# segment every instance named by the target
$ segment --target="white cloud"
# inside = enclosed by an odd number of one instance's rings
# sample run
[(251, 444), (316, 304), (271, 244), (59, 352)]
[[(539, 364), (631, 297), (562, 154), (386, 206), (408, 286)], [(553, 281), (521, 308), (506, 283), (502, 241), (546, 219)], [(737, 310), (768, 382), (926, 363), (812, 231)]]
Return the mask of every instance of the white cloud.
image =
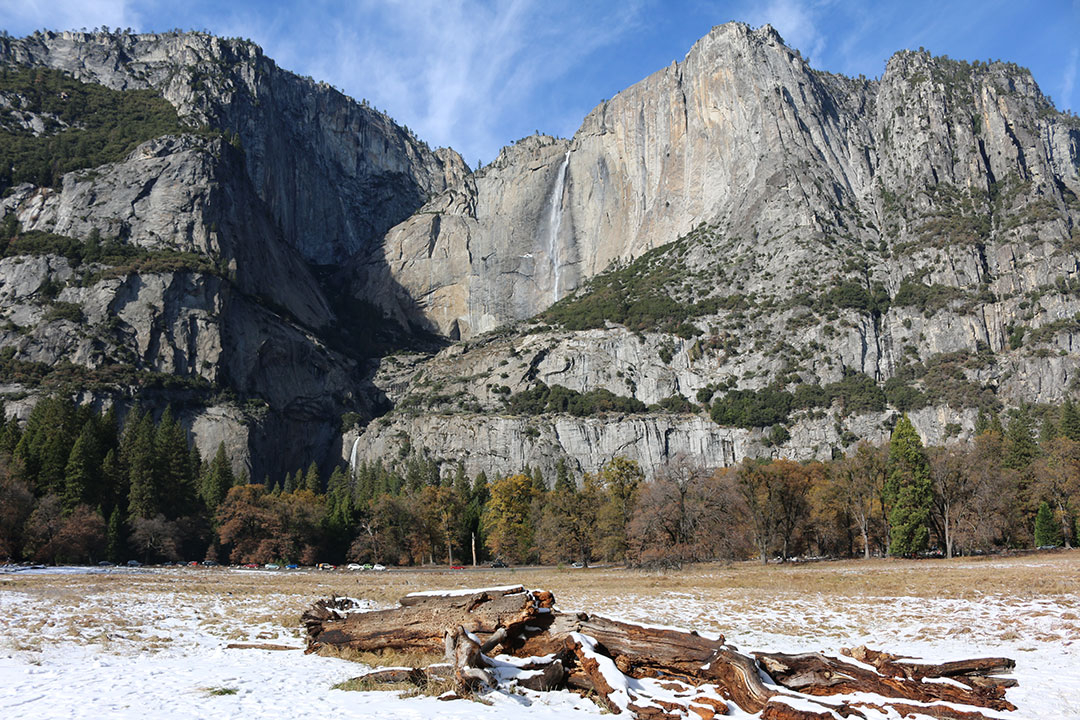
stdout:
[(22, 35), (38, 29), (69, 30), (92, 29), (105, 25), (115, 28), (138, 27), (138, 16), (132, 9), (128, 0), (0, 0), (0, 25), (13, 35)]
[(770, 24), (779, 32), (789, 47), (797, 48), (807, 59), (818, 58), (826, 48), (826, 37), (817, 27), (818, 4), (803, 2), (796, 0), (770, 0), (751, 10), (748, 15), (753, 25)]

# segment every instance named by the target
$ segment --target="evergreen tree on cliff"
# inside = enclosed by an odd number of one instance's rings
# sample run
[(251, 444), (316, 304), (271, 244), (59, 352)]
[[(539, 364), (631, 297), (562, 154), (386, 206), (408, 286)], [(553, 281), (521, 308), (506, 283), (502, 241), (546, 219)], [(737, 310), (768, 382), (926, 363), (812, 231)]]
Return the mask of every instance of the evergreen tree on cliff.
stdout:
[(898, 422), (892, 433), (889, 446), (888, 469), (885, 491), (891, 506), (889, 517), (891, 529), (891, 554), (899, 556), (911, 555), (925, 550), (929, 543), (929, 521), (933, 498), (929, 463), (921, 441), (911, 422), (905, 414)]

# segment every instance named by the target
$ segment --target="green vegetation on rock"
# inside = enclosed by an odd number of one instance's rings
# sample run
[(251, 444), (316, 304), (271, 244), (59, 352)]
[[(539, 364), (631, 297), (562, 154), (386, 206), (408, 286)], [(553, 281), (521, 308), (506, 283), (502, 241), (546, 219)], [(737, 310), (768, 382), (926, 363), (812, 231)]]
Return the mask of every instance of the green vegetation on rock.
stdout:
[(579, 417), (607, 413), (641, 413), (647, 410), (646, 405), (635, 398), (616, 395), (608, 390), (601, 388), (582, 393), (557, 385), (549, 387), (542, 383), (537, 383), (534, 387), (511, 395), (507, 401), (508, 407), (512, 413), (522, 415), (536, 415), (544, 413), (568, 413)]
[[(55, 186), (65, 173), (121, 160), (142, 142), (165, 135), (209, 131), (184, 125), (178, 117), (175, 108), (155, 90), (113, 90), (100, 85), (83, 83), (57, 70), (46, 68), (6, 67), (0, 68), (0, 97), (7, 98), (8, 106), (0, 111), (0, 191), (25, 181), (39, 186)], [(36, 135), (22, 120), (34, 115), (42, 120), (43, 132)]]

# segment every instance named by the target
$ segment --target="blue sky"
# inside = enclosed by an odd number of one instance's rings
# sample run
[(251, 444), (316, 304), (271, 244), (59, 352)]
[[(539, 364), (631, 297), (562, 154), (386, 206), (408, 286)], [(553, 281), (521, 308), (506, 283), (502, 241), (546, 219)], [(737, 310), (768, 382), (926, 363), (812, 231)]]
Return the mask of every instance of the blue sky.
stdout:
[(501, 146), (536, 131), (571, 136), (591, 107), (674, 60), (681, 60), (691, 45), (714, 25), (732, 20), (772, 25), (818, 69), (877, 78), (896, 49), (924, 47), (934, 53), (967, 60), (1003, 59), (1028, 67), (1058, 108), (1080, 111), (1080, 0), (910, 0), (902, 3), (873, 0), (377, 0), (279, 2), (274, 0), (0, 0), (0, 27), (17, 36), (39, 28), (130, 27), (138, 31), (195, 29), (255, 40), (282, 67), (329, 82), (355, 98), (366, 98), (434, 146), (452, 145), (472, 164), (491, 161)]

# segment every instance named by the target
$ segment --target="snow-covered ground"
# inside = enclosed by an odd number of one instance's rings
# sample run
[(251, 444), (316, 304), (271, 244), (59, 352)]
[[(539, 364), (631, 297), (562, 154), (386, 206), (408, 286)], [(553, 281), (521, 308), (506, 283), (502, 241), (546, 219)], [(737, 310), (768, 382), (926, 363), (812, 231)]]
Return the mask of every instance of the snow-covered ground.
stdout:
[[(595, 718), (601, 712), (592, 702), (569, 693), (521, 694), (489, 693), (484, 699), (491, 704), (332, 689), (334, 685), (362, 673), (355, 662), (288, 651), (225, 648), (228, 643), (270, 643), (302, 647), (298, 611), (348, 581), (351, 595), (363, 596), (363, 582), (403, 584), (415, 589), (445, 585), (443, 577), (393, 572), (371, 581), (314, 574), (178, 569), (0, 573), (0, 717), (5, 720), (63, 718), (485, 718)], [(586, 579), (555, 588), (549, 578), (543, 585), (555, 591), (559, 605), (637, 621), (718, 631), (743, 650), (832, 650), (861, 645), (938, 660), (1004, 655), (1016, 659), (1018, 686), (1007, 693), (1018, 712), (986, 714), (1009, 718), (1080, 718), (1080, 586), (1051, 594), (981, 594), (944, 598), (906, 596), (884, 597), (777, 589), (757, 594), (708, 582), (704, 573), (700, 589), (683, 576), (675, 588), (666, 589), (663, 577), (645, 582), (630, 572), (622, 592), (601, 591)], [(510, 579), (532, 584), (528, 573), (502, 578)], [(370, 607), (386, 605), (384, 596)]]

